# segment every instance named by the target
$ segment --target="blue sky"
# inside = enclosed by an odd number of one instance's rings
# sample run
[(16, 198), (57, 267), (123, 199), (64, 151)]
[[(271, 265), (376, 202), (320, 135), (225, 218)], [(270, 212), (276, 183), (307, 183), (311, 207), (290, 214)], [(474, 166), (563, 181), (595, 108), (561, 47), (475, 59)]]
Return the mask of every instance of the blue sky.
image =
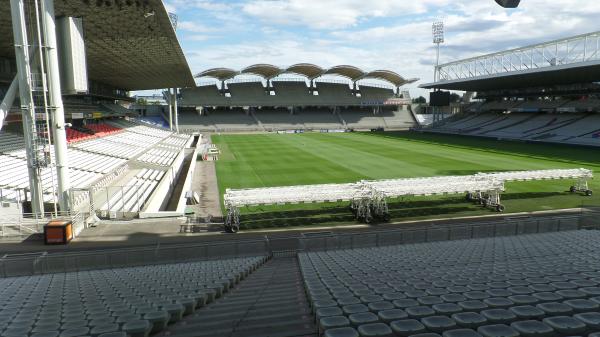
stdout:
[(431, 40), (431, 22), (443, 19), (446, 24), (446, 43), (442, 47), (441, 62), (454, 60), (563, 37), (599, 30), (600, 2), (589, 0), (522, 0), (521, 8), (514, 10), (502, 9), (492, 0), (246, 0), (165, 0), (166, 8), (179, 16), (178, 36), (193, 73), (214, 67), (227, 67), (238, 69), (257, 63), (268, 63), (283, 66), (304, 62), (314, 63), (326, 67), (342, 64), (351, 64), (367, 70), (384, 69), (394, 70), (407, 78), (421, 78), (420, 82), (407, 87), (413, 96), (425, 93), (417, 88), (418, 84), (432, 81), (435, 54)]

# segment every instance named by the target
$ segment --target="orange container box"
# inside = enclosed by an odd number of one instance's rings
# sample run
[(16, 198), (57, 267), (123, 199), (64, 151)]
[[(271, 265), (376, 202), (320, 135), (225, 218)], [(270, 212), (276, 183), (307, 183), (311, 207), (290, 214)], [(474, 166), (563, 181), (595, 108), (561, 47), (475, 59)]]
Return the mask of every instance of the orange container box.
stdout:
[(73, 239), (72, 222), (64, 220), (53, 220), (47, 223), (44, 227), (44, 240), (46, 245), (55, 244), (67, 244)]

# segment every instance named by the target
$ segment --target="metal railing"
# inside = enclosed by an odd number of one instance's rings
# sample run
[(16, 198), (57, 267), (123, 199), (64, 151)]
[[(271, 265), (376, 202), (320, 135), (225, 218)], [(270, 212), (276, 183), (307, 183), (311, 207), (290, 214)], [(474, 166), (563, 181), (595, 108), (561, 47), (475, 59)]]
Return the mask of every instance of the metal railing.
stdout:
[(51, 219), (64, 219), (72, 221), (72, 224), (75, 237), (85, 228), (85, 215), (79, 212), (51, 212), (53, 213), (35, 214), (28, 213), (22, 214), (14, 214), (2, 215), (0, 222), (0, 238), (23, 237), (34, 235), (40, 235), (44, 232), (43, 228)]
[(588, 63), (600, 60), (600, 31), (528, 46), (457, 61), (440, 65), (436, 69), (439, 74), (439, 82), (473, 78), (548, 68), (580, 64), (584, 65)]
[(506, 218), (502, 220), (464, 224), (438, 225), (424, 225), (420, 227), (362, 231), (347, 233), (316, 233), (297, 236), (280, 236), (274, 237), (266, 236), (262, 238), (203, 243), (158, 245), (127, 248), (49, 253), (43, 252), (37, 253), (0, 256), (0, 277), (5, 277), (41, 274), (134, 266), (241, 257), (248, 256), (294, 256), (299, 252), (321, 251), (385, 246), (418, 243), (530, 234), (587, 229), (600, 229), (600, 212), (583, 212), (577, 214), (562, 216)]

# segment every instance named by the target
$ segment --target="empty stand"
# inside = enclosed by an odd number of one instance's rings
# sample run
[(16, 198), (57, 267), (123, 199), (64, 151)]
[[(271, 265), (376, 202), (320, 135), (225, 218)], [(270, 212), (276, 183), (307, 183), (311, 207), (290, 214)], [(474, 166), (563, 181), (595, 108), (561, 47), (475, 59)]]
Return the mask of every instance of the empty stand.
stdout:
[(260, 106), (268, 104), (268, 99), (271, 97), (266, 92), (262, 82), (234, 82), (227, 84), (229, 90), (231, 94), (231, 104), (234, 106)]
[(109, 269), (0, 279), (0, 334), (4, 337), (31, 336), (146, 336), (160, 332), (170, 323), (174, 323), (220, 297), (266, 261), (265, 257), (249, 257), (237, 259), (156, 265), (116, 269)]
[(324, 82), (316, 81), (316, 88), (318, 92), (318, 96), (317, 101), (319, 105), (343, 106), (348, 105), (360, 105), (360, 99), (353, 95), (348, 83), (338, 83)]
[(600, 330), (600, 290), (599, 283), (600, 271), (596, 264), (600, 235), (599, 231), (574, 231), (556, 233), (382, 247), (320, 252), (300, 253), (299, 258), (307, 292), (316, 321), (325, 336), (415, 336), (420, 333), (438, 336), (548, 336), (586, 335)]

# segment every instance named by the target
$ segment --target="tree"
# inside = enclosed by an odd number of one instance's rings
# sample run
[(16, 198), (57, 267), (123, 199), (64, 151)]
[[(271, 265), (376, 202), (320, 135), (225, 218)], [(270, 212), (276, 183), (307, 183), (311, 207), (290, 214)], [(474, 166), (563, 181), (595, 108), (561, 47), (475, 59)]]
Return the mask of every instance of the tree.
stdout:
[(460, 95), (455, 93), (451, 93), (450, 96), (450, 102), (453, 103), (459, 103), (461, 101), (461, 97)]
[(425, 97), (421, 96), (417, 97), (419, 98), (414, 98), (412, 101), (413, 103), (418, 104), (425, 104), (427, 102)]

